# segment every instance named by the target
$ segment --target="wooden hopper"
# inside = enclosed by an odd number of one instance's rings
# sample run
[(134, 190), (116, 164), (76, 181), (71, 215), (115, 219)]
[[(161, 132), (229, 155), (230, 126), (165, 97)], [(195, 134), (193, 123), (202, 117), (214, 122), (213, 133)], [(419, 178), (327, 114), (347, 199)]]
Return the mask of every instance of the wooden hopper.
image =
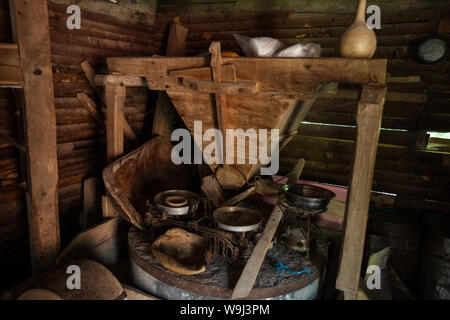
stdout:
[[(220, 57), (220, 43), (215, 42), (210, 47), (211, 57), (174, 58), (168, 57), (134, 58), (108, 58), (107, 61), (110, 72), (118, 74), (95, 77), (98, 85), (148, 86), (149, 89), (166, 91), (187, 127), (193, 134), (195, 121), (202, 121), (202, 133), (211, 128), (217, 128), (223, 133), (228, 129), (267, 129), (270, 137), (270, 129), (279, 129), (280, 150), (295, 133), (316, 98), (318, 90), (323, 83), (332, 82), (342, 82), (358, 84), (385, 84), (386, 60), (326, 58), (315, 59), (303, 58), (248, 58)], [(218, 168), (217, 164), (209, 165), (225, 188), (238, 188), (244, 185), (249, 178), (256, 174), (261, 164), (249, 164), (247, 149), (244, 164), (224, 165)]]

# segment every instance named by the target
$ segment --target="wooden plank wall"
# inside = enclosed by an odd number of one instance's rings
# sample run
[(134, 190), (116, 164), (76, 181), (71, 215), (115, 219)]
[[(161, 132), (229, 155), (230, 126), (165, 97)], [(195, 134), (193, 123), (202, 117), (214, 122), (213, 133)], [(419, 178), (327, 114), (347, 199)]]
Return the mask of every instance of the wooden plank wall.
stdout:
[[(21, 172), (19, 153), (18, 149), (9, 142), (0, 136), (0, 273), (2, 276), (0, 282), (0, 289), (13, 281), (15, 274), (27, 274), (31, 273), (28, 240), (27, 217), (27, 211), (24, 190), (20, 188), (20, 170)], [(18, 120), (16, 113), (15, 101), (12, 89), (0, 88), (0, 133), (18, 142), (18, 130), (17, 126)], [(0, 1), (0, 42), (7, 43), (12, 43), (12, 38), (9, 7), (8, 1)]]
[[(85, 77), (80, 67), (80, 62), (88, 60), (98, 74), (106, 71), (106, 56), (145, 56), (154, 54), (153, 31), (151, 27), (138, 24), (133, 24), (108, 16), (82, 9), (82, 25), (80, 30), (70, 30), (66, 28), (67, 6), (48, 2), (51, 38), (52, 61), (54, 73), (54, 84), (57, 130), (59, 183), (59, 208), (61, 231), (61, 238), (63, 247), (80, 230), (79, 215), (82, 211), (83, 192), (82, 187), (83, 180), (94, 175), (99, 176), (106, 165), (106, 149), (105, 134), (75, 96), (80, 92), (86, 92), (100, 107), (100, 101)], [(18, 151), (10, 144), (0, 137), (0, 271), (3, 275), (12, 274), (22, 277), (29, 272), (28, 234), (24, 193), (19, 187), (20, 179), (20, 164)], [(144, 141), (150, 137), (155, 97), (144, 88), (128, 88), (125, 106), (126, 118), (140, 139)], [(11, 89), (0, 89), (0, 132), (17, 139), (17, 133), (14, 97)], [(12, 42), (11, 35), (8, 1), (0, 1), (0, 42)], [(0, 289), (15, 280), (11, 278), (7, 283), (0, 282)]]
[[(52, 44), (52, 61), (54, 69), (55, 102), (57, 127), (59, 178), (59, 202), (62, 235), (69, 238), (74, 234), (64, 231), (68, 228), (75, 231), (78, 225), (78, 215), (82, 209), (82, 182), (86, 177), (100, 173), (106, 164), (106, 153), (105, 134), (76, 97), (77, 92), (86, 92), (100, 107), (100, 101), (92, 89), (80, 67), (80, 62), (88, 60), (98, 74), (107, 70), (105, 57), (114, 56), (142, 56), (154, 54), (153, 37), (153, 30), (147, 26), (132, 24), (97, 13), (82, 9), (82, 25), (80, 30), (68, 30), (66, 26), (66, 5), (49, 3), (50, 28)], [(145, 88), (128, 88), (125, 106), (125, 115), (133, 130), (141, 137), (146, 136), (151, 127), (152, 112), (150, 95)]]
[[(382, 6), (381, 29), (377, 30), (378, 48), (375, 58), (389, 58), (388, 69), (391, 77), (420, 77), (420, 82), (398, 83), (394, 78), (388, 85), (388, 98), (385, 106), (373, 186), (373, 190), (398, 196), (373, 194), (373, 205), (402, 208), (409, 210), (433, 210), (450, 212), (450, 204), (448, 197), (450, 190), (450, 155), (418, 149), (416, 145), (427, 131), (450, 131), (450, 76), (450, 61), (434, 66), (422, 65), (414, 60), (415, 45), (419, 40), (436, 34), (439, 28), (441, 36), (449, 40), (448, 20), (450, 7), (438, 8), (410, 9), (390, 6), (388, 11)], [(233, 32), (252, 36), (271, 36), (290, 44), (301, 42), (314, 42), (322, 44), (323, 56), (336, 56), (335, 49), (341, 34), (352, 21), (354, 10), (352, 4), (346, 12), (328, 6), (328, 13), (311, 12), (309, 7), (291, 8), (287, 6), (270, 11), (247, 11), (239, 9), (239, 4), (246, 1), (237, 1), (231, 4), (219, 3), (211, 4), (159, 5), (156, 18), (155, 39), (160, 53), (164, 52), (169, 21), (177, 16), (189, 30), (187, 48), (188, 54), (193, 55), (207, 52), (210, 41), (221, 40), (222, 50), (231, 50), (243, 54), (232, 36)], [(356, 97), (344, 96), (340, 98), (320, 98), (306, 118), (301, 130), (281, 154), (281, 173), (285, 174), (291, 170), (298, 158), (303, 157), (307, 160), (302, 177), (316, 181), (344, 186), (348, 185), (356, 128)]]

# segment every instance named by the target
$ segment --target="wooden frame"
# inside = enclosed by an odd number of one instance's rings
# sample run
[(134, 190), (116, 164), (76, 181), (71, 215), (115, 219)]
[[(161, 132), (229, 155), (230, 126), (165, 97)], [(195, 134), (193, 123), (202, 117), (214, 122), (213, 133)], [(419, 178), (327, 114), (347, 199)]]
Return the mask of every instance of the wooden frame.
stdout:
[[(289, 113), (285, 113), (285, 117), (292, 118), (290, 123), (284, 123), (285, 133), (295, 131), (318, 95), (317, 91), (322, 83), (335, 82), (358, 84), (362, 85), (357, 117), (357, 136), (350, 189), (346, 206), (345, 227), (339, 270), (336, 288), (344, 292), (344, 298), (356, 299), (360, 276), (365, 234), (376, 153), (383, 108), (386, 94), (386, 75), (387, 60), (329, 58), (313, 59), (291, 58), (223, 58), (217, 61), (217, 44), (209, 50), (215, 57), (210, 62), (210, 57), (178, 58), (155, 57), (151, 58), (108, 58), (109, 71), (119, 74), (102, 76), (96, 76), (96, 85), (118, 85), (141, 86), (145, 84), (152, 90), (166, 91), (173, 101), (176, 108), (183, 111), (182, 118), (185, 113), (180, 99), (196, 96), (216, 94), (216, 108), (221, 106), (223, 101), (222, 97), (227, 97), (227, 105), (230, 106), (230, 97), (244, 95), (248, 99), (250, 95), (272, 98), (271, 102), (285, 99), (290, 100), (303, 100), (305, 108)], [(224, 131), (225, 122), (218, 119), (219, 128)], [(226, 125), (230, 126), (226, 113), (221, 119), (227, 119)], [(255, 172), (251, 169), (249, 175)]]

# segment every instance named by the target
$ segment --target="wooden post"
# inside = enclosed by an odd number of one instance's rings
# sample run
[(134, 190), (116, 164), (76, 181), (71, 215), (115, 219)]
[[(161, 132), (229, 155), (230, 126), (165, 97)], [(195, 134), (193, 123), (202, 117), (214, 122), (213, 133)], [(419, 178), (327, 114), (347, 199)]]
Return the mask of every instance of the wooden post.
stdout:
[[(108, 163), (111, 163), (124, 153), (123, 118), (123, 111), (126, 93), (126, 86), (117, 86), (107, 85), (105, 88), (105, 95), (107, 110), (106, 128), (107, 134), (107, 159)], [(111, 199), (107, 198), (102, 200), (103, 206), (103, 218), (114, 217), (118, 215), (111, 203)]]
[(53, 77), (51, 61), (49, 24), (46, 0), (10, 0), (10, 6), (13, 37), (19, 48), (24, 82), (24, 100), (23, 113), (25, 137), (27, 150), (26, 156), (27, 168), (27, 204), (31, 259), (33, 273), (41, 271), (54, 263), (60, 248), (60, 236), (58, 212), (58, 178), (57, 155), (56, 122), (54, 100)]
[[(162, 136), (170, 141), (174, 117), (175, 117), (176, 111), (172, 104), (170, 99), (165, 92), (159, 92), (153, 124), (152, 132), (152, 136)], [(186, 42), (188, 30), (179, 23), (173, 22), (170, 28), (169, 36), (166, 53), (166, 56), (184, 56), (186, 49)]]
[(123, 123), (122, 121), (126, 91), (126, 87), (122, 86), (105, 86), (105, 96), (107, 108), (107, 121), (106, 125), (107, 137), (107, 159), (108, 163), (113, 162), (119, 156), (123, 155), (124, 151)]
[(251, 255), (245, 266), (243, 271), (232, 293), (231, 299), (238, 299), (247, 297), (250, 293), (256, 280), (258, 274), (275, 233), (283, 217), (283, 213), (278, 203), (274, 208), (265, 226), (262, 234), (253, 250)]
[[(107, 105), (106, 98), (106, 92), (104, 95), (100, 88), (95, 84), (95, 73), (88, 61), (83, 61), (80, 65), (85, 74), (86, 77), (94, 90), (100, 98), (101, 104)], [(123, 130), (126, 137), (130, 141), (134, 141), (138, 138), (135, 133), (130, 126), (123, 113), (121, 121), (123, 122)], [(80, 95), (76, 95), (84, 105), (83, 101), (87, 101), (87, 99), (81, 100)], [(92, 110), (97, 110), (97, 108), (90, 110), (92, 115)], [(88, 96), (83, 93), (86, 97)]]
[(101, 220), (101, 216), (98, 212), (97, 204), (99, 200), (98, 193), (98, 185), (96, 177), (92, 177), (87, 179), (83, 183), (83, 212), (81, 224), (83, 230), (85, 230), (99, 222)]
[[(227, 118), (227, 101), (226, 96), (222, 94), (216, 93), (215, 96), (215, 102), (218, 127), (222, 134), (223, 139), (221, 147), (219, 144), (219, 150), (222, 150), (223, 167), (227, 170), (228, 166), (226, 163), (226, 140)], [(220, 42), (215, 41), (209, 46), (209, 51), (211, 54), (211, 65), (214, 83), (220, 83), (222, 80), (222, 64), (221, 47)]]
[(368, 214), (378, 140), (386, 91), (386, 87), (363, 86), (357, 113), (357, 130), (356, 145), (350, 189), (348, 194), (344, 224), (344, 229), (336, 288), (344, 292), (344, 299), (356, 299), (359, 285)]

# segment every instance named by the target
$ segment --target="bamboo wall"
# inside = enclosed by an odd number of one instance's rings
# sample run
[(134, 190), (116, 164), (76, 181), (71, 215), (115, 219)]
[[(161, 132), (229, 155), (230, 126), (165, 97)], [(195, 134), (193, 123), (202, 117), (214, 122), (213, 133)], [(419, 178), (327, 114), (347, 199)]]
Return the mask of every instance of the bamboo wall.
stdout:
[[(387, 100), (384, 111), (373, 186), (373, 190), (389, 194), (373, 193), (373, 205), (402, 208), (409, 210), (433, 210), (450, 212), (450, 204), (448, 197), (450, 190), (450, 154), (422, 149), (428, 131), (450, 131), (450, 90), (450, 61), (434, 66), (419, 64), (414, 56), (415, 46), (419, 40), (438, 34), (449, 41), (449, 6), (440, 9), (441, 1), (431, 3), (417, 2), (415, 8), (409, 9), (399, 2), (386, 6), (381, 5), (381, 29), (377, 31), (378, 48), (375, 58), (388, 58), (388, 69), (391, 79), (388, 84)], [(188, 42), (188, 53), (192, 55), (207, 52), (211, 41), (220, 39), (223, 50), (231, 50), (243, 54), (232, 36), (233, 32), (253, 36), (271, 36), (290, 44), (301, 42), (321, 43), (324, 57), (337, 56), (335, 50), (340, 36), (353, 19), (355, 1), (348, 1), (346, 6), (333, 8), (333, 2), (326, 6), (326, 12), (321, 12), (323, 2), (311, 2), (310, 6), (295, 5), (293, 1), (284, 1), (292, 6), (274, 6), (273, 10), (260, 11), (245, 7), (245, 3), (251, 5), (251, 1), (216, 2), (212, 4), (178, 4), (160, 2), (156, 18), (155, 40), (162, 55), (167, 37), (168, 23), (175, 17), (179, 17), (181, 23), (189, 29)], [(302, 177), (311, 180), (344, 186), (348, 186), (356, 128), (355, 118), (357, 102), (354, 89), (343, 86), (338, 98), (320, 98), (307, 116), (298, 134), (281, 153), (281, 174), (287, 174), (300, 156), (307, 160)], [(397, 82), (409, 77), (419, 77), (419, 81), (409, 78), (410, 82)]]

